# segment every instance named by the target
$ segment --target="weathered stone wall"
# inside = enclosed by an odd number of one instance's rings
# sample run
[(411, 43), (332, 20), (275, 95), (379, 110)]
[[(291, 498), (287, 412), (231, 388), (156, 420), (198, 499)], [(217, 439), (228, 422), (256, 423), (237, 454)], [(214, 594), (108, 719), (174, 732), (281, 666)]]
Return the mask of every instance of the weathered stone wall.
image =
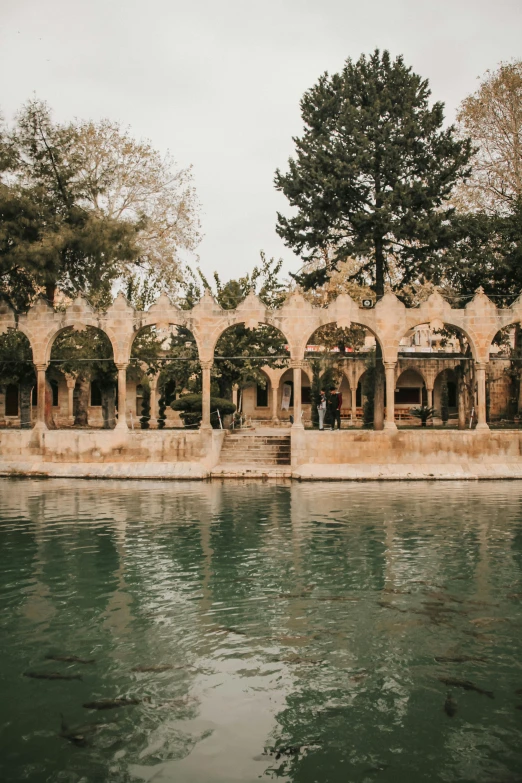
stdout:
[(522, 463), (522, 431), (433, 430), (423, 429), (374, 432), (369, 430), (344, 430), (332, 432), (292, 431), (292, 468), (307, 464), (316, 465), (407, 464), (428, 464), (435, 465), (458, 464), (464, 461), (474, 461), (495, 464), (509, 462)]
[(224, 435), (223, 431), (211, 431), (207, 433), (198, 431), (157, 431), (77, 430), (47, 430), (40, 437), (38, 446), (34, 444), (32, 431), (28, 430), (0, 430), (0, 455), (3, 462), (18, 458), (42, 460), (48, 462), (87, 463), (163, 463), (196, 462), (212, 467), (218, 461), (222, 440)]

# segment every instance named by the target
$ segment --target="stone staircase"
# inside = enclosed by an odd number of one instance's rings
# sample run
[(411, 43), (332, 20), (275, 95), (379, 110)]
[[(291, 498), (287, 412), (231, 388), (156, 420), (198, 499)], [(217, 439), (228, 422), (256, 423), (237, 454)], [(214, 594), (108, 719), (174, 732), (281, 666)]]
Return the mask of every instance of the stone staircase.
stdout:
[(213, 469), (212, 474), (218, 476), (266, 477), (285, 478), (291, 476), (291, 440), (290, 435), (270, 434), (255, 434), (255, 432), (239, 432), (226, 432), (220, 456), (219, 464)]

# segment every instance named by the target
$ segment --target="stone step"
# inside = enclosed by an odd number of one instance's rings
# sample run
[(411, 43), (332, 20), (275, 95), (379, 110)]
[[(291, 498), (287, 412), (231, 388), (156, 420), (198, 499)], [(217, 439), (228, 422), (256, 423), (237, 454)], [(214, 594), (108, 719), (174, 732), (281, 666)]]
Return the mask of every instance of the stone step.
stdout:
[(290, 465), (291, 463), (291, 459), (283, 457), (270, 459), (265, 456), (257, 458), (250, 458), (246, 459), (236, 455), (220, 455), (220, 462), (227, 463), (240, 463), (245, 465), (256, 464), (273, 464)]
[(282, 443), (270, 444), (247, 443), (237, 442), (229, 443), (225, 442), (221, 448), (231, 449), (236, 448), (257, 450), (262, 449), (274, 449), (279, 448), (286, 449), (290, 450), (291, 444)]
[(239, 437), (229, 436), (225, 439), (224, 443), (232, 443), (245, 442), (250, 443), (273, 444), (282, 444), (286, 443), (290, 444), (291, 440), (290, 437), (281, 438), (275, 437), (254, 437), (241, 436)]
[(220, 456), (234, 458), (238, 460), (243, 459), (247, 460), (250, 459), (256, 459), (265, 458), (269, 459), (278, 458), (291, 459), (291, 452), (287, 451), (269, 451), (271, 452), (263, 451), (247, 451), (238, 449), (222, 451)]
[(279, 444), (275, 446), (269, 445), (263, 445), (243, 443), (234, 443), (232, 444), (223, 444), (222, 451), (250, 451), (254, 452), (261, 451), (265, 451), (268, 453), (276, 451), (282, 451), (290, 453), (291, 450), (290, 445), (283, 444)]
[(264, 459), (268, 461), (275, 459), (281, 459), (290, 460), (292, 454), (288, 453), (283, 453), (275, 452), (271, 453), (261, 452), (254, 453), (250, 452), (246, 452), (239, 450), (235, 450), (233, 451), (221, 452), (221, 458), (235, 459), (237, 461), (244, 461)]

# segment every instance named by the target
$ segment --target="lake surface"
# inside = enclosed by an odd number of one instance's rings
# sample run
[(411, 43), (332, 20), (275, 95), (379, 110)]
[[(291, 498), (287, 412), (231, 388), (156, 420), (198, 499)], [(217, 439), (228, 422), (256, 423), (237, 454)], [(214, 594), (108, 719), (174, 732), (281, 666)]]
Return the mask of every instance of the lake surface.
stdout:
[[(147, 781), (186, 783), (249, 783), (270, 778), (303, 783), (513, 782), (522, 779), (522, 482), (319, 484), (110, 482), (0, 479), (0, 634), (0, 779), (4, 782), (128, 783)], [(135, 703), (104, 710), (87, 709), (83, 704), (124, 697)], [(488, 694), (441, 682), (439, 678), (468, 681)], [(82, 676), (71, 680), (30, 678), (26, 673)], [(77, 656), (93, 663), (53, 660), (45, 656)]]

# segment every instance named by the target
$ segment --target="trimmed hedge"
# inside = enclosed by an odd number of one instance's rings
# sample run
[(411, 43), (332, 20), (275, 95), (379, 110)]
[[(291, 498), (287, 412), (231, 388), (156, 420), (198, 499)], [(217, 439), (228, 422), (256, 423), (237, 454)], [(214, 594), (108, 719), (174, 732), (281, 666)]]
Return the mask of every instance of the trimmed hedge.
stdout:
[[(185, 426), (195, 425), (200, 423), (202, 416), (202, 394), (187, 394), (172, 402), (170, 407), (174, 410), (180, 412), (180, 417), (183, 421)], [(235, 413), (236, 407), (231, 401), (225, 399), (214, 397), (210, 397), (211, 413), (219, 409), (222, 420), (225, 415)], [(212, 427), (218, 429), (219, 427), (219, 419), (215, 413), (211, 418)]]

